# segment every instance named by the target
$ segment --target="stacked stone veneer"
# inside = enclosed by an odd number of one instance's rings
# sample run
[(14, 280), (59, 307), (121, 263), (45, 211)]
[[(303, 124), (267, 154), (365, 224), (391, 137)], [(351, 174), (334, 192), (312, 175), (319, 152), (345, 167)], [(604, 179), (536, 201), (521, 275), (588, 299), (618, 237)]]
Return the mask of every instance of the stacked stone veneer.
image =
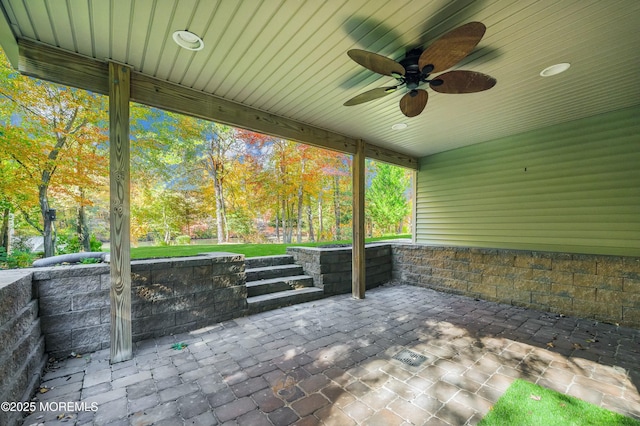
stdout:
[[(331, 295), (348, 293), (352, 292), (352, 247), (333, 247), (329, 248), (309, 247), (289, 247), (286, 252), (293, 256), (295, 262), (303, 267), (305, 273), (313, 277), (315, 286), (323, 289), (325, 295)], [(366, 246), (365, 253), (366, 276), (365, 281), (367, 289), (373, 288), (390, 281), (392, 268), (391, 244), (371, 244)]]
[(557, 313), (571, 315), (640, 328), (640, 258), (611, 256), (473, 248), (438, 247), (419, 245), (398, 245), (393, 245), (393, 277), (401, 282), (464, 295)]
[[(46, 358), (44, 352), (44, 339), (41, 332), (38, 316), (38, 302), (33, 298), (31, 282), (31, 272), (25, 271), (6, 271), (0, 277), (0, 402), (6, 401), (11, 402), (28, 401), (39, 382)], [(0, 411), (0, 425), (12, 425), (19, 424), (22, 414), (18, 412), (10, 412)]]
[[(223, 254), (178, 258), (135, 261), (131, 262), (132, 290), (132, 338), (136, 341), (152, 337), (184, 332), (247, 314), (244, 263), (244, 255)], [(85, 353), (109, 347), (110, 337), (110, 267), (106, 265), (77, 265), (34, 269), (33, 286), (35, 294), (39, 299), (41, 326), (46, 339), (46, 351), (53, 356), (67, 356), (70, 352)]]

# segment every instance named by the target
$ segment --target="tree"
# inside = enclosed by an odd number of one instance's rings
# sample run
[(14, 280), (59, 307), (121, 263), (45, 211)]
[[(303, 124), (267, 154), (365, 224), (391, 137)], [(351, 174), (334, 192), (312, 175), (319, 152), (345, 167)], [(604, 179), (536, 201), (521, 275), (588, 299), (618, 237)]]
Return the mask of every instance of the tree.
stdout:
[(406, 194), (410, 181), (409, 175), (405, 169), (385, 163), (372, 163), (375, 173), (366, 192), (366, 212), (370, 217), (374, 225), (381, 231), (385, 233), (391, 233), (395, 232), (395, 228), (406, 217), (410, 214), (410, 208)]
[(228, 126), (211, 123), (207, 123), (202, 132), (204, 151), (201, 162), (212, 180), (215, 192), (217, 231), (218, 243), (229, 241), (229, 228), (226, 215), (225, 194), (225, 186), (224, 184), (226, 176), (230, 171), (228, 166), (230, 151), (237, 147), (238, 142), (234, 129)]
[(106, 129), (98, 124), (105, 121), (102, 116), (104, 109), (103, 98), (85, 91), (65, 87), (25, 77), (13, 72), (3, 57), (1, 66), (0, 107), (3, 111), (2, 129), (0, 139), (0, 150), (4, 151), (4, 158), (13, 163), (24, 187), (37, 188), (37, 199), (41, 220), (36, 220), (28, 214), (29, 202), (34, 201), (32, 196), (25, 196), (19, 189), (8, 196), (22, 201), (17, 206), (23, 214), (26, 221), (44, 237), (45, 257), (54, 255), (50, 192), (52, 186), (58, 187), (63, 192), (72, 187), (86, 187), (91, 185), (93, 175), (104, 165), (105, 161), (93, 161), (88, 157), (82, 157), (82, 173), (77, 170), (77, 151), (100, 144), (107, 139)]

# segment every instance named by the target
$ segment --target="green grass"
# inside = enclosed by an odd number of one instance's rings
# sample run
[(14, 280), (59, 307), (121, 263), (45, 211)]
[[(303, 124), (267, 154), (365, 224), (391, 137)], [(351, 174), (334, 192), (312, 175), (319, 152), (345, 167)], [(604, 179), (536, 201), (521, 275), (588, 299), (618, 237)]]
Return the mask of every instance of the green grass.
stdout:
[(547, 389), (526, 381), (517, 379), (509, 388), (481, 421), (478, 426), (547, 426), (574, 426), (592, 425), (596, 426), (609, 425), (640, 426), (640, 421), (610, 411), (582, 400)]
[[(131, 258), (136, 259), (191, 256), (208, 252), (228, 252), (242, 254), (248, 257), (275, 255), (286, 254), (286, 247), (301, 246), (312, 247), (330, 244), (350, 244), (352, 241), (338, 241), (336, 242), (302, 243), (282, 244), (225, 244), (203, 245), (184, 245), (158, 246), (131, 248)], [(407, 233), (402, 235), (396, 235), (366, 239), (367, 242), (384, 241), (384, 240), (402, 238), (411, 238)]]

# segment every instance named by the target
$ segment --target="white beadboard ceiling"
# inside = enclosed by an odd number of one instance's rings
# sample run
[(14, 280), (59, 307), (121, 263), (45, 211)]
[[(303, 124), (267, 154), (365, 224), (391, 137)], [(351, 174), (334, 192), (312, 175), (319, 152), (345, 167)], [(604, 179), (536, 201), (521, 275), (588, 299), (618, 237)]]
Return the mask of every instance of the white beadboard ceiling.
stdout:
[[(417, 157), (640, 104), (640, 30), (640, 0), (391, 0), (0, 0), (0, 5), (14, 37), (33, 40), (101, 60), (112, 60), (133, 66), (137, 71), (279, 115)], [(394, 82), (393, 78), (377, 75), (353, 62), (345, 53), (352, 48), (364, 49), (400, 60), (408, 47), (425, 46), (453, 28), (471, 21), (481, 21), (488, 27), (484, 38), (470, 55), (453, 68), (483, 72), (497, 78), (497, 85), (489, 91), (471, 94), (441, 94), (430, 90), (426, 110), (419, 116), (407, 119), (398, 108), (403, 91), (358, 106), (344, 107), (342, 103), (359, 93)], [(201, 52), (181, 50), (172, 40), (173, 31), (186, 29), (200, 35), (206, 44)], [(570, 70), (555, 77), (543, 78), (538, 75), (543, 68), (559, 62), (571, 62)], [(395, 132), (390, 126), (403, 121), (409, 128)]]

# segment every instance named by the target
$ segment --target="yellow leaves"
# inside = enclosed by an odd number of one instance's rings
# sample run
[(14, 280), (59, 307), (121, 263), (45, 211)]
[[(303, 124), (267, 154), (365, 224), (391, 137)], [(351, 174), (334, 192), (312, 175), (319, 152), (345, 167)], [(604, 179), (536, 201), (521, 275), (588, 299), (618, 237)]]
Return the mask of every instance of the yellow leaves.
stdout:
[[(14, 182), (3, 182), (2, 191), (6, 198), (20, 201), (37, 199), (38, 186), (56, 186), (95, 185), (95, 175), (107, 175), (104, 156), (98, 154), (94, 142), (104, 141), (108, 132), (100, 122), (106, 123), (106, 112), (103, 107), (103, 98), (85, 91), (64, 87), (11, 73), (7, 78), (0, 81), (0, 91), (5, 95), (0, 103), (4, 120), (0, 120), (0, 161), (4, 162), (0, 171), (4, 172), (9, 166)], [(1, 68), (7, 64), (0, 64)]]

